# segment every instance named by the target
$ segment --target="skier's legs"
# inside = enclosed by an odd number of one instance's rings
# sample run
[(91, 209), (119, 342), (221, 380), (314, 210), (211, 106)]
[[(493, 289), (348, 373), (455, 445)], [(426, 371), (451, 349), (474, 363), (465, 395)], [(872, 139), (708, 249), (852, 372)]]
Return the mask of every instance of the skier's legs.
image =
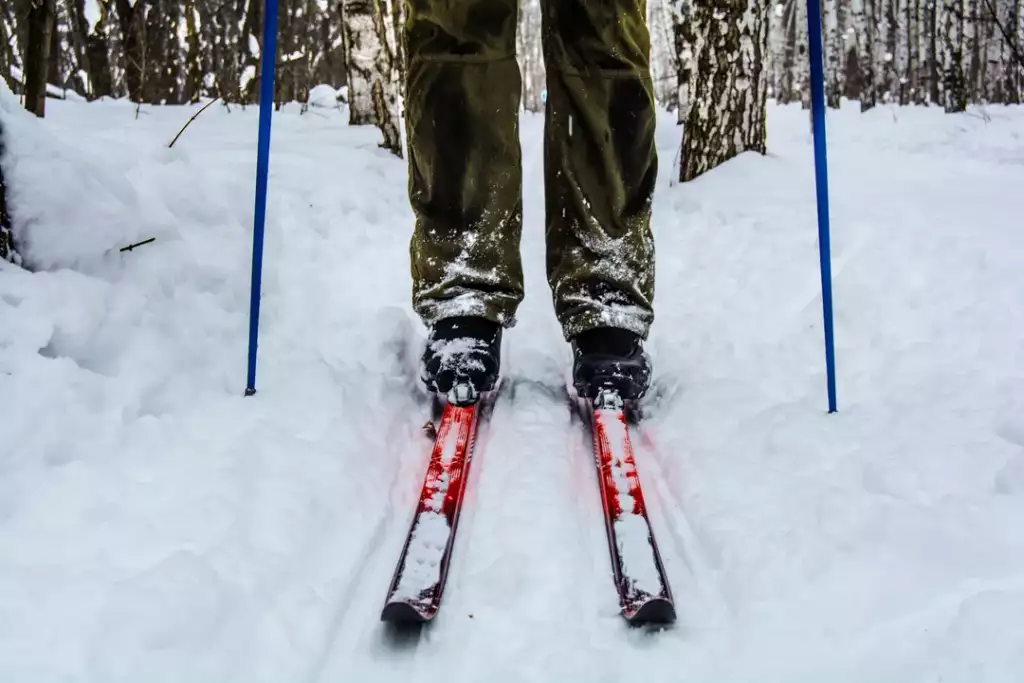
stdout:
[(405, 34), (409, 62), (406, 85), (406, 121), (409, 151), (409, 194), (416, 221), (410, 247), (414, 308), (429, 327), (441, 319), (463, 316), (481, 316), (503, 326), (511, 326), (523, 292), (519, 247), (522, 221), (521, 183), (521, 154), (518, 136), (518, 110), (522, 83), (515, 55), (518, 0), (407, 0)]
[(545, 149), (547, 268), (556, 311), (567, 340), (593, 328), (620, 328), (645, 338), (653, 318), (654, 272), (654, 248), (650, 225), (650, 208), (657, 172), (655, 144), (655, 103), (649, 65), (650, 40), (645, 20), (645, 0), (545, 0), (543, 30), (547, 83)]

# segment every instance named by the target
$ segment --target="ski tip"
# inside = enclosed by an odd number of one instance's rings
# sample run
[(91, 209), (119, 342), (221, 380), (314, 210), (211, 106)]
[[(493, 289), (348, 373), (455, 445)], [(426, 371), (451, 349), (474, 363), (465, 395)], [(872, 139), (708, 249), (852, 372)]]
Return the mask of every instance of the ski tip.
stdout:
[(388, 623), (403, 625), (416, 625), (425, 623), (431, 620), (433, 615), (417, 608), (409, 602), (399, 601), (394, 601), (386, 604), (381, 615), (381, 620)]
[(675, 622), (676, 614), (673, 602), (663, 597), (652, 597), (641, 604), (635, 609), (624, 615), (631, 625), (662, 624), (670, 624)]

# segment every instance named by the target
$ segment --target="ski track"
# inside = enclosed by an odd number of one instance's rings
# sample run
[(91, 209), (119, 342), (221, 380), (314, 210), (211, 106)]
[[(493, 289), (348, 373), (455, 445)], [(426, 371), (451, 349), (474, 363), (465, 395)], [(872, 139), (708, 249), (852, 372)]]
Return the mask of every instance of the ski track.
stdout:
[[(657, 441), (645, 427), (631, 429), (636, 463), (644, 492), (652, 527), (669, 577), (674, 579), (671, 584), (675, 604), (685, 606), (685, 611), (678, 615), (678, 626), (686, 632), (723, 626), (732, 616), (732, 601), (719, 582), (714, 558), (710, 557), (705, 542), (688, 517), (685, 493), (690, 487), (671, 467), (658, 447)], [(688, 458), (687, 454), (677, 454), (677, 462), (685, 463)]]
[[(394, 630), (378, 619), (422, 482), (431, 444), (419, 430), (429, 411), (415, 375), (424, 332), (409, 310), (408, 243), (411, 225), (403, 163), (377, 148), (377, 131), (345, 126), (345, 112), (301, 116), (291, 104), (275, 115), (256, 397), (243, 398), (257, 110), (210, 107), (169, 151), (165, 145), (195, 108), (135, 108), (119, 102), (50, 102), (44, 123), (23, 115), (4, 90), (0, 110), (10, 134), (12, 200), (32, 227), (26, 253), (42, 267), (33, 275), (0, 264), (0, 404), (5, 407), (0, 473), (0, 675), (3, 681), (296, 681), (465, 682), (892, 681), (1010, 683), (1024, 678), (1024, 542), (1018, 530), (1024, 511), (1024, 338), (1021, 140), (1024, 108), (989, 108), (987, 120), (919, 108), (829, 112), (829, 149), (840, 414), (826, 415), (812, 156), (806, 116), (798, 107), (769, 107), (769, 156), (745, 155), (683, 187), (671, 182), (679, 130), (665, 113), (657, 134), (662, 167), (653, 213), (658, 263), (657, 319), (650, 338), (659, 398), (634, 445), (637, 466), (680, 621), (668, 629), (630, 629), (618, 615), (590, 440), (572, 419), (563, 393), (570, 357), (553, 315), (544, 271), (541, 116), (523, 117), (525, 302), (502, 347), (507, 386), (478, 436), (443, 605), (434, 622), (421, 630)], [(157, 241), (125, 255), (116, 248), (149, 237)]]
[(416, 473), (422, 475), (423, 465), (419, 456), (429, 452), (430, 442), (421, 432), (418, 425), (410, 423), (409, 416), (396, 413), (392, 428), (386, 432), (387, 454), (394, 454), (400, 458), (400, 466), (389, 489), (387, 512), (380, 519), (372, 535), (354, 555), (360, 560), (332, 608), (334, 616), (325, 636), (323, 651), (304, 679), (313, 682), (323, 680), (324, 671), (337, 659), (351, 657), (367, 646), (366, 623), (373, 619), (375, 606), (379, 616), (399, 551), (409, 528), (407, 517), (418, 499), (418, 490), (410, 495), (409, 479), (415, 480)]

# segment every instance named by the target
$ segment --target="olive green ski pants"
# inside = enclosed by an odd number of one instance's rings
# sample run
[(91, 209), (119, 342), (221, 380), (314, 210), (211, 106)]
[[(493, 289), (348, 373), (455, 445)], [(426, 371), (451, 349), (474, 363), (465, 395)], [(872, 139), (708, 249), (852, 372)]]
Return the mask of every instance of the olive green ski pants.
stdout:
[[(524, 293), (519, 247), (522, 229), (522, 176), (518, 121), (522, 84), (515, 51), (519, 0), (406, 0), (404, 38), (407, 51), (406, 112), (409, 167), (409, 195), (416, 222), (410, 247), (414, 308), (427, 325), (446, 317), (478, 314), (511, 328)], [(547, 78), (544, 145), (547, 273), (557, 317), (566, 340), (590, 328), (608, 326), (629, 329), (646, 338), (653, 317), (654, 247), (650, 226), (651, 203), (657, 172), (655, 141), (655, 104), (649, 64), (650, 40), (645, 20), (646, 0), (541, 0), (543, 48)]]

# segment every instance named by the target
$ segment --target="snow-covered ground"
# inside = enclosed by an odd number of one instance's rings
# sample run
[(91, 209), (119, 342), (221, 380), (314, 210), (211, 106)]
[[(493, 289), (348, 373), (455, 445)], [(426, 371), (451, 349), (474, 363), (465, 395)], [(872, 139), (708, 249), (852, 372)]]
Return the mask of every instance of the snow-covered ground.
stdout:
[[(4, 92), (9, 155), (5, 165), (33, 274), (0, 264), (0, 680), (7, 682), (96, 681), (653, 682), (1007, 682), (1024, 680), (1024, 191), (1024, 109), (995, 107), (954, 117), (923, 109), (832, 112), (829, 117), (839, 414), (826, 413), (812, 156), (806, 115), (796, 107), (769, 110), (769, 156), (746, 155), (686, 186), (671, 183), (679, 133), (666, 113), (659, 132), (662, 172), (655, 208), (658, 272), (652, 354), (665, 393), (649, 423), (652, 443), (638, 445), (637, 462), (678, 604), (679, 623), (666, 631), (629, 630), (617, 615), (595, 480), (586, 443), (572, 429), (558, 390), (568, 361), (543, 276), (541, 118), (524, 115), (527, 297), (506, 345), (505, 367), (517, 390), (498, 404), (474, 465), (444, 606), (436, 622), (416, 638), (383, 629), (378, 615), (425, 467), (424, 409), (408, 378), (423, 330), (410, 314), (405, 164), (377, 148), (376, 130), (348, 128), (342, 111), (288, 107), (275, 118), (257, 396), (244, 399), (257, 109), (210, 107), (170, 150), (167, 143), (196, 108), (144, 108), (138, 120), (131, 104), (48, 101), (45, 123), (21, 115)], [(117, 248), (151, 237), (156, 241), (123, 254)]]

